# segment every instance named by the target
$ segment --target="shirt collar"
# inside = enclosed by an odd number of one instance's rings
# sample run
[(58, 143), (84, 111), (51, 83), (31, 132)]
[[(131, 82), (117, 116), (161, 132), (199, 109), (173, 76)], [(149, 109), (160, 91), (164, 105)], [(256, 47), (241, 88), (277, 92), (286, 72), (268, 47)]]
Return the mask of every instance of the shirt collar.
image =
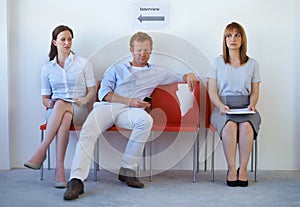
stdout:
[[(75, 57), (74, 54), (71, 52), (67, 58), (66, 61), (66, 63), (69, 62), (75, 61), (74, 60)], [(50, 61), (53, 65), (56, 64), (57, 64), (57, 57), (56, 55), (54, 59)]]
[[(130, 61), (128, 62), (125, 63), (125, 64), (128, 69), (132, 68)], [(146, 65), (148, 68), (149, 70), (151, 68), (151, 64), (149, 63), (146, 64)]]

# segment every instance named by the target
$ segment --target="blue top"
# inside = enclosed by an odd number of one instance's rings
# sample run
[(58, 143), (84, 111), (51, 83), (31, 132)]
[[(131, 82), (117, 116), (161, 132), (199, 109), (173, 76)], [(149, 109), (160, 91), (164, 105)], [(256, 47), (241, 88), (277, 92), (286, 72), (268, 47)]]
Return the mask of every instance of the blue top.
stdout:
[(150, 96), (155, 88), (159, 85), (169, 84), (182, 81), (183, 74), (177, 74), (155, 66), (148, 64), (144, 67), (135, 67), (131, 66), (130, 62), (120, 63), (121, 64), (114, 65), (107, 69), (101, 82), (101, 87), (97, 94), (101, 102), (108, 92), (112, 92), (124, 97), (131, 98), (138, 98), (142, 99), (146, 96)]
[(208, 73), (207, 77), (213, 79), (217, 79), (217, 83), (219, 96), (226, 96), (235, 95), (233, 96), (240, 95), (247, 96), (251, 94), (251, 82), (261, 82), (259, 67), (258, 63), (255, 59), (251, 58), (248, 59), (247, 63), (237, 68), (234, 67), (229, 64), (225, 64), (222, 56), (218, 56), (213, 62), (213, 66)]

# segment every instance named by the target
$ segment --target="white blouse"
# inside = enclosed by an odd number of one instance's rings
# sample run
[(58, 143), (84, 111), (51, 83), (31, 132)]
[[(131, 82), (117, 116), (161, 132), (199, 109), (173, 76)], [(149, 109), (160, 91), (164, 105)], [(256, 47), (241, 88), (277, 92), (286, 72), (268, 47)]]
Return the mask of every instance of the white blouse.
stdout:
[(52, 99), (62, 98), (65, 99), (82, 97), (86, 96), (87, 92), (87, 87), (92, 87), (96, 85), (96, 83), (92, 66), (88, 59), (84, 58), (72, 54), (66, 59), (64, 68), (58, 65), (55, 57), (52, 61), (47, 62), (42, 68), (41, 73), (41, 95), (51, 95)]

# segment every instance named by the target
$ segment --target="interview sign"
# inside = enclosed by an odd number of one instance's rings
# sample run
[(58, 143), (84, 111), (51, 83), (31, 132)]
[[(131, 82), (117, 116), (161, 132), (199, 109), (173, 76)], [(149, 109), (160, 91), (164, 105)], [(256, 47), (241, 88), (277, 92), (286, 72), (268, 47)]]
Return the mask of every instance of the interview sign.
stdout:
[(133, 3), (132, 8), (133, 6), (133, 18), (134, 28), (141, 29), (160, 29), (165, 28), (169, 26), (169, 4), (167, 3)]

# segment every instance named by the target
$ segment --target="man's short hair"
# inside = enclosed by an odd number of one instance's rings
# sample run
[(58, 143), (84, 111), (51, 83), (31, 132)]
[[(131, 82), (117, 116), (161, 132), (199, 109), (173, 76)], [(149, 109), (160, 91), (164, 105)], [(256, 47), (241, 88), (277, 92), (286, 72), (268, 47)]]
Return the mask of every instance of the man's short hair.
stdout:
[(133, 45), (134, 41), (141, 42), (147, 41), (147, 39), (150, 43), (150, 47), (152, 48), (153, 44), (152, 38), (146, 33), (142, 32), (138, 32), (136, 33), (131, 37), (130, 42), (130, 48), (133, 48)]

